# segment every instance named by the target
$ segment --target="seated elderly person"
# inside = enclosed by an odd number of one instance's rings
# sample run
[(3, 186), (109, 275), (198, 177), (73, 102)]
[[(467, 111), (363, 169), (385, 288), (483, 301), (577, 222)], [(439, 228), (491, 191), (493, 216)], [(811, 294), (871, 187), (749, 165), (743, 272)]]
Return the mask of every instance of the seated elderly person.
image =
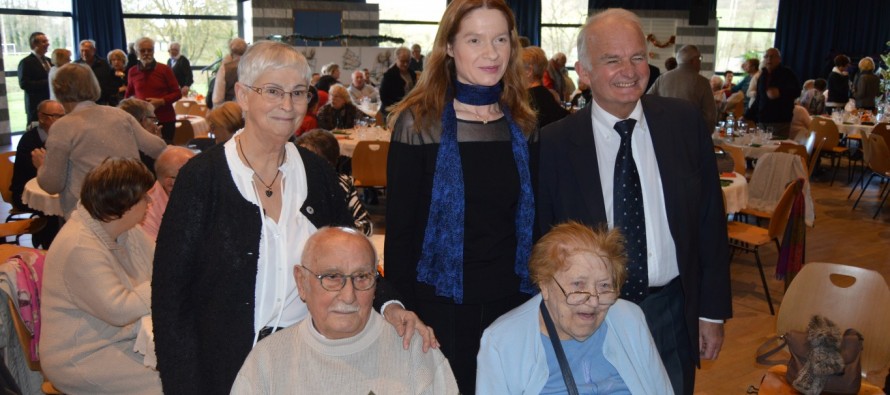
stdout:
[[(336, 169), (340, 153), (339, 144), (331, 132), (321, 129), (314, 129), (300, 136), (295, 140), (296, 144), (309, 150), (325, 159)], [(355, 220), (354, 226), (368, 236), (373, 235), (373, 226), (368, 212), (358, 197), (353, 178), (346, 174), (338, 173), (339, 182), (345, 193), (350, 212)]]
[(10, 187), (13, 199), (12, 204), (14, 209), (18, 211), (32, 211), (22, 202), (22, 197), (26, 183), (37, 175), (37, 165), (42, 163), (45, 156), (45, 142), (52, 125), (59, 119), (65, 115), (65, 110), (59, 102), (52, 100), (44, 100), (38, 104), (38, 121), (29, 125), (26, 132), (22, 136), (17, 146), (12, 179)]
[(196, 154), (193, 151), (187, 148), (176, 146), (169, 146), (158, 158), (155, 164), (155, 170), (157, 179), (147, 194), (152, 202), (141, 224), (144, 231), (152, 240), (155, 240), (171, 193), (179, 170)]
[(151, 314), (150, 294), (154, 243), (136, 226), (145, 214), (150, 200), (146, 195), (154, 180), (149, 170), (136, 159), (110, 158), (102, 162), (85, 176), (80, 194), (80, 203), (47, 252), (41, 297), (42, 333), (39, 349), (42, 371), (55, 387), (67, 394), (161, 394), (161, 382), (157, 371), (143, 365), (144, 356), (133, 351), (140, 319)]
[[(569, 385), (562, 376), (567, 373), (572, 377), (579, 393), (671, 394), (672, 387), (641, 310), (637, 305), (619, 298), (621, 285), (626, 277), (626, 259), (622, 236), (616, 231), (595, 231), (574, 221), (554, 227), (534, 245), (529, 264), (530, 276), (542, 292), (527, 302), (497, 319), (483, 334), (478, 360), (476, 394), (566, 393)], [(564, 367), (560, 360), (568, 362)]]
[(356, 105), (360, 105), (366, 98), (370, 102), (379, 102), (379, 93), (377, 89), (370, 85), (366, 79), (363, 70), (355, 70), (352, 74), (352, 82), (348, 89), (352, 102)]
[(237, 376), (231, 394), (356, 394), (360, 393), (393, 394), (457, 394), (457, 385), (448, 361), (438, 349), (423, 353), (421, 338), (413, 336), (408, 352), (401, 349), (402, 342), (396, 330), (371, 308), (377, 279), (377, 254), (369, 240), (353, 228), (321, 228), (307, 239), (302, 255), (301, 264), (294, 267), (294, 274), (300, 297), (308, 306), (310, 318), (269, 336), (254, 347)]
[(245, 124), (241, 107), (235, 102), (225, 102), (213, 108), (206, 118), (210, 128), (210, 133), (214, 134), (216, 144), (222, 144), (226, 142), (239, 130), (243, 128)]
[(317, 117), (318, 127), (329, 130), (354, 128), (356, 122), (363, 114), (351, 101), (350, 96), (347, 90), (343, 85), (335, 84), (330, 87), (329, 92), (330, 97), (329, 102), (319, 109)]

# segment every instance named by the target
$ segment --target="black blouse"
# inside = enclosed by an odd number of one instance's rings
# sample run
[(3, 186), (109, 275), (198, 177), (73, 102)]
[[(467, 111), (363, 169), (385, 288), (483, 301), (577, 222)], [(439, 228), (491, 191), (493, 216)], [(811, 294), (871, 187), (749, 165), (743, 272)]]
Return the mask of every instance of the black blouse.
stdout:
[[(483, 303), (514, 295), (519, 291), (519, 279), (514, 270), (516, 242), (515, 231), (515, 218), (519, 197), (519, 177), (513, 155), (508, 122), (504, 118), (487, 123), (458, 120), (458, 142), (465, 188), (464, 253), (464, 303)], [(435, 287), (417, 281), (417, 264), (421, 256), (422, 245), (431, 202), (433, 178), (441, 133), (441, 126), (419, 132), (414, 131), (413, 116), (404, 112), (395, 124), (388, 159), (387, 216), (386, 220), (385, 273), (387, 280), (394, 286), (409, 305), (417, 300), (454, 302), (450, 299), (435, 296)]]

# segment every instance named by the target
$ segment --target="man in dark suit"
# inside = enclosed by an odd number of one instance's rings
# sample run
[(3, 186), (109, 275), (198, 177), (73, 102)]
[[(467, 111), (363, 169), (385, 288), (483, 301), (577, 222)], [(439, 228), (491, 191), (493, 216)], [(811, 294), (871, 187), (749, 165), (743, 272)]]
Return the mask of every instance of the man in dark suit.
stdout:
[(388, 107), (399, 102), (416, 84), (416, 74), (409, 69), (410, 51), (405, 47), (399, 47), (396, 51), (396, 63), (383, 74), (380, 85), (380, 95), (381, 105), (380, 110), (384, 118), (388, 113)]
[(181, 54), (181, 47), (179, 42), (172, 42), (168, 48), (169, 57), (167, 64), (172, 70), (179, 84), (183, 97), (187, 97), (189, 92), (190, 87), (193, 83), (193, 72), (188, 58)]
[(627, 240), (629, 280), (621, 287), (621, 297), (636, 302), (642, 308), (676, 394), (692, 394), (694, 387), (695, 367), (699, 360), (716, 358), (723, 343), (723, 320), (731, 318), (731, 301), (727, 233), (718, 174), (710, 134), (700, 113), (689, 103), (678, 99), (643, 96), (649, 76), (646, 45), (638, 17), (628, 11), (613, 9), (591, 17), (582, 29), (578, 41), (579, 61), (576, 65), (581, 81), (591, 88), (592, 101), (587, 107), (564, 119), (548, 125), (540, 134), (540, 149), (537, 202), (538, 232), (543, 234), (556, 224), (569, 220), (579, 221), (592, 227), (607, 226), (621, 229)]
[(24, 91), (25, 97), (25, 105), (27, 116), (27, 124), (30, 124), (38, 119), (38, 104), (44, 100), (49, 99), (49, 94), (48, 71), (52, 65), (49, 58), (45, 56), (49, 46), (49, 41), (45, 34), (41, 32), (33, 32), (29, 38), (29, 43), (32, 53), (24, 58), (19, 62), (17, 72), (20, 88)]
[(85, 64), (91, 68), (100, 86), (101, 90), (100, 98), (96, 102), (97, 104), (108, 105), (113, 102), (115, 96), (118, 92), (120, 85), (118, 81), (115, 81), (114, 71), (105, 59), (96, 56), (97, 49), (95, 41), (90, 39), (85, 39), (80, 42), (79, 48), (81, 57), (75, 63)]

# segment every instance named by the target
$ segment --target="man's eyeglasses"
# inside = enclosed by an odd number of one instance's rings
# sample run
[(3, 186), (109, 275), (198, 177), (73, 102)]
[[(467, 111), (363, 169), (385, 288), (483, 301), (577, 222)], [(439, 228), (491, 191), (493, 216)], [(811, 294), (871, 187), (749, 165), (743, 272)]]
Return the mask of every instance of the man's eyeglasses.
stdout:
[(333, 292), (339, 291), (345, 287), (347, 280), (351, 280), (353, 288), (358, 291), (364, 291), (372, 289), (376, 285), (376, 280), (379, 275), (376, 271), (372, 272), (358, 273), (350, 275), (346, 275), (341, 273), (317, 274), (304, 266), (300, 265), (298, 266), (310, 273), (319, 280), (321, 285), (325, 290)]
[(301, 89), (288, 92), (276, 87), (256, 87), (245, 85), (244, 86), (261, 95), (267, 102), (276, 104), (281, 103), (286, 95), (290, 95), (291, 100), (295, 103), (307, 103), (313, 95), (307, 89)]
[(148, 116), (143, 119), (148, 121), (151, 123), (156, 125), (159, 124), (159, 121), (157, 117), (152, 116)]
[(48, 118), (57, 119), (62, 117), (65, 115), (64, 113), (60, 114), (56, 114), (41, 112), (38, 114)]
[(566, 297), (566, 303), (570, 305), (580, 305), (585, 303), (592, 297), (596, 297), (599, 304), (604, 305), (612, 305), (617, 301), (618, 293), (613, 285), (609, 283), (600, 283), (596, 285), (596, 288), (594, 293), (583, 291), (566, 292), (564, 288), (563, 288), (554, 277), (553, 280)]

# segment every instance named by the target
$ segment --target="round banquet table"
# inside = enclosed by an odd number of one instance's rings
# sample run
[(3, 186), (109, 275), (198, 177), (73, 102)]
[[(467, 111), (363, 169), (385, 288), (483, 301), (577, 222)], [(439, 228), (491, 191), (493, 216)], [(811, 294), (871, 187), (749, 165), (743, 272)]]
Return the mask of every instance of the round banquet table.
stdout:
[(35, 177), (26, 183), (22, 196), (22, 200), (26, 205), (47, 215), (51, 215), (64, 217), (64, 213), (61, 207), (60, 199), (58, 194), (50, 194), (43, 190), (39, 185)]
[(179, 122), (187, 121), (191, 124), (194, 134), (194, 138), (203, 138), (208, 136), (210, 129), (209, 124), (205, 118), (200, 116), (192, 115), (176, 115), (176, 121)]
[(363, 128), (363, 130), (359, 130), (359, 128), (339, 131), (334, 133), (340, 147), (340, 155), (350, 157), (353, 155), (355, 148), (360, 141), (385, 141), (389, 142), (391, 137), (391, 133), (384, 129), (377, 127), (371, 128)]
[(736, 213), (747, 206), (748, 200), (747, 181), (743, 175), (736, 173), (721, 173), (720, 177), (721, 181), (726, 180), (732, 181), (732, 183), (726, 186), (722, 187), (726, 203), (726, 210), (727, 214)]

